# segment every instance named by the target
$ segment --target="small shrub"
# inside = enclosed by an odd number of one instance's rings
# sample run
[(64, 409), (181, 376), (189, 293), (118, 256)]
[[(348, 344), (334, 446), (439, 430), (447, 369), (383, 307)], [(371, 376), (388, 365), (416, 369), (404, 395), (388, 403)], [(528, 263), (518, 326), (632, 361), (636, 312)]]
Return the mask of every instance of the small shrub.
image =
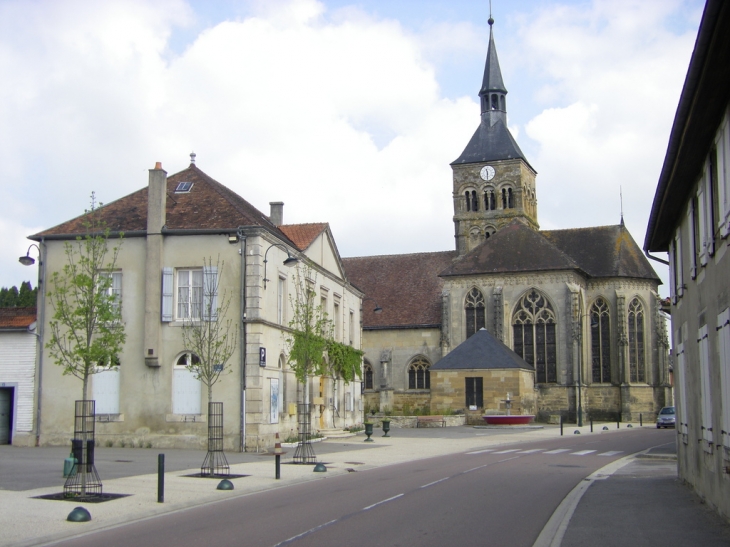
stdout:
[(126, 442), (125, 440), (121, 440), (120, 443), (120, 447), (125, 448), (127, 443)]
[(402, 410), (402, 415), (405, 416), (410, 416), (412, 415), (410, 405), (406, 403), (406, 404), (403, 405)]
[(110, 448), (113, 447), (114, 444), (112, 440), (108, 440), (105, 442), (105, 446)]
[(152, 444), (151, 442), (147, 442), (145, 446), (145, 447), (149, 449), (152, 448)]
[(291, 434), (283, 441), (286, 443), (295, 443), (299, 441), (298, 435), (296, 434)]

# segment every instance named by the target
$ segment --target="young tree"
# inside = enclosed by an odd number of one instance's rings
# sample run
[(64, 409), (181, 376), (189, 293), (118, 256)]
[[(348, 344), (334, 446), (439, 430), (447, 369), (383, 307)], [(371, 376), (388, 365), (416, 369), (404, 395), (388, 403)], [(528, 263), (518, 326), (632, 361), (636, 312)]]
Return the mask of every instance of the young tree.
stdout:
[(218, 260), (216, 266), (212, 266), (212, 259), (204, 260), (202, 285), (199, 296), (193, 294), (190, 318), (184, 321), (182, 335), (185, 348), (197, 356), (197, 360), (191, 359), (186, 368), (207, 387), (208, 403), (212, 403), (212, 388), (222, 374), (231, 372), (229, 361), (237, 346), (237, 325), (227, 315), (231, 302), (225, 291), (219, 295), (220, 277), (218, 273), (225, 263)]
[(304, 267), (302, 272), (298, 267), (295, 279), (295, 297), (291, 298), (293, 317), (289, 324), (292, 331), (291, 337), (287, 340), (289, 347), (288, 362), (300, 383), (305, 384), (308, 377), (315, 375), (329, 375), (335, 377), (340, 377), (348, 383), (362, 375), (362, 351), (335, 341), (333, 337), (333, 323), (321, 306), (315, 304), (313, 287), (316, 283), (316, 276), (310, 268)]
[(118, 356), (126, 339), (125, 330), (121, 314), (121, 304), (112, 290), (112, 275), (122, 243), (121, 236), (118, 244), (109, 248), (110, 231), (101, 217), (100, 209), (103, 204), (97, 202), (92, 192), (90, 209), (85, 211), (83, 221), (86, 235), (77, 237), (75, 243), (65, 243), (66, 262), (61, 271), (54, 272), (50, 278), (48, 298), (54, 311), (50, 323), (51, 336), (46, 346), (55, 362), (62, 367), (64, 375), (72, 375), (82, 380), (82, 399), (87, 401), (89, 376), (116, 367), (119, 363)]

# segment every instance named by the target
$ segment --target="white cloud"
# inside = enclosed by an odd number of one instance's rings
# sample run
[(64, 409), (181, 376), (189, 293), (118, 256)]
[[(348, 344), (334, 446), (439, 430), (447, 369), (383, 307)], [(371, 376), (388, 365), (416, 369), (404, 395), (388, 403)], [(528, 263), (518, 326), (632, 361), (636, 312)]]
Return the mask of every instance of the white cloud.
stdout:
[[(170, 174), (187, 166), (189, 151), (198, 153), (198, 166), (267, 213), (269, 201), (285, 201), (285, 222), (330, 221), (340, 251), (346, 256), (453, 249), (451, 163), (462, 151), (480, 120), (476, 98), (487, 40), (471, 22), (407, 25), (375, 17), (360, 6), (329, 12), (325, 4), (312, 0), (250, 1), (247, 16), (214, 22), (173, 53), (170, 45), (180, 29), (200, 28), (203, 23), (184, 0), (83, 2), (79, 1), (0, 2), (0, 71), (5, 79), (0, 91), (0, 200), (4, 205), (1, 240), (22, 240), (8, 261), (0, 254), (0, 286), (17, 284), (25, 278), (10, 266), (28, 234), (74, 217), (85, 209), (92, 189), (107, 203), (147, 184), (147, 170), (160, 160)], [(532, 99), (540, 104), (531, 120), (510, 126), (524, 150), (533, 145), (538, 154), (527, 159), (539, 170), (538, 194), (542, 227), (586, 226), (618, 222), (618, 185), (623, 184), (627, 222), (640, 244), (695, 32), (676, 35), (664, 28), (676, 2), (660, 2), (599, 2), (547, 9), (516, 20), (516, 32), (496, 40), (501, 59), (520, 60), (505, 73), (509, 90), (520, 84), (507, 76), (524, 71), (541, 82)], [(480, 59), (462, 88), (455, 85), (451, 68), (468, 60)]]

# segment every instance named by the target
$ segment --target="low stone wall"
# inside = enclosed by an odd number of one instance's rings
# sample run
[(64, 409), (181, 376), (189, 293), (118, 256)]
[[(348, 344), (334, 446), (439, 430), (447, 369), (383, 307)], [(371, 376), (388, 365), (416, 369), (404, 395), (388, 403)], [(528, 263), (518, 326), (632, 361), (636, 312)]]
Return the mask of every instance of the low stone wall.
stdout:
[[(417, 416), (392, 416), (388, 417), (375, 415), (375, 416), (366, 417), (366, 420), (374, 423), (374, 428), (382, 428), (382, 420), (388, 418), (391, 422), (390, 428), (417, 428)], [(450, 415), (444, 416), (445, 426), (447, 427), (462, 426), (466, 424), (465, 415)], [(441, 424), (435, 424), (424, 424), (420, 427), (441, 427)]]

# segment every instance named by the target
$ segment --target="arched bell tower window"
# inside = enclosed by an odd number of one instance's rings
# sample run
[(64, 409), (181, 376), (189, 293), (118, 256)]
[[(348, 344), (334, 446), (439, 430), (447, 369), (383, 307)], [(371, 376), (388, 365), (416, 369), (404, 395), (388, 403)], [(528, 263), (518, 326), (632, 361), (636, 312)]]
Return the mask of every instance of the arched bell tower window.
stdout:
[(479, 202), (476, 191), (471, 191), (467, 190), (465, 193), (466, 205), (466, 211), (479, 211)]
[(364, 365), (364, 375), (365, 389), (373, 389), (373, 369), (370, 363), (366, 362)]
[(630, 302), (628, 309), (629, 358), (629, 368), (630, 382), (646, 382), (645, 369), (644, 323), (644, 313), (643, 306), (637, 297)]
[(539, 291), (532, 289), (520, 299), (513, 317), (514, 351), (535, 368), (537, 383), (557, 383), (556, 353), (556, 319), (554, 311), (551, 305)]
[(609, 309), (606, 301), (602, 298), (598, 298), (594, 303), (590, 311), (591, 352), (592, 356), (592, 381), (595, 383), (607, 383), (611, 381), (610, 346), (610, 336)]
[(502, 196), (502, 209), (510, 209), (514, 208), (514, 196), (512, 188), (503, 188), (501, 192)]
[(499, 96), (496, 94), (492, 94), (491, 97), (491, 110), (499, 110)]
[(408, 371), (408, 389), (430, 389), (430, 363), (423, 358), (420, 357), (413, 360), (409, 366)]
[(495, 210), (496, 207), (494, 191), (493, 189), (486, 189), (484, 195), (484, 202), (485, 210), (487, 211), (491, 210)]
[(473, 288), (467, 295), (465, 301), (466, 335), (467, 339), (481, 329), (485, 327), (485, 301), (482, 293), (478, 288)]

